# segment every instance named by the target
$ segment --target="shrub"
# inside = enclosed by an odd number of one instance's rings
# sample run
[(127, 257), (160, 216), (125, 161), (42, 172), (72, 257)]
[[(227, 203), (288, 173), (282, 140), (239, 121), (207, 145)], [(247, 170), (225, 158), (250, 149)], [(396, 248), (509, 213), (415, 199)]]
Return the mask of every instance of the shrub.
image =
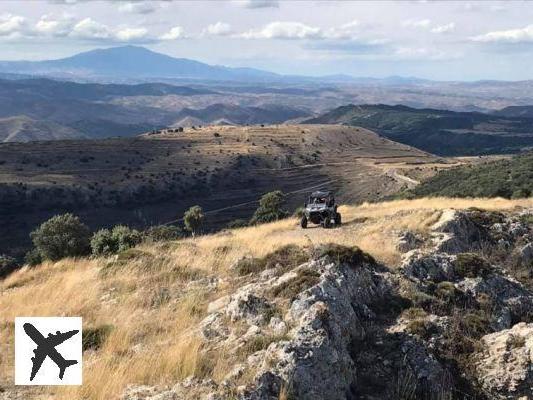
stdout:
[(82, 338), (82, 347), (84, 351), (91, 349), (95, 350), (101, 347), (111, 332), (113, 328), (111, 325), (101, 325), (96, 327), (86, 328), (83, 329)]
[(421, 319), (414, 319), (416, 320), (409, 321), (406, 326), (406, 331), (411, 334), (416, 335), (424, 339), (428, 339), (437, 332), (436, 327), (429, 320)]
[(333, 243), (321, 244), (317, 249), (314, 250), (314, 258), (329, 257), (338, 263), (347, 263), (345, 264), (355, 265), (363, 263), (372, 264), (376, 264), (375, 259), (370, 255), (366, 253), (356, 246), (350, 247), (345, 246)]
[(65, 257), (79, 256), (88, 254), (90, 249), (90, 233), (88, 227), (80, 222), (79, 218), (73, 214), (67, 213), (68, 214), (58, 215), (51, 218), (42, 224), (30, 234), (30, 236), (36, 248), (44, 259), (49, 259), (55, 261)]
[(300, 293), (318, 284), (320, 280), (320, 274), (316, 271), (309, 269), (302, 269), (297, 272), (297, 276), (284, 282), (270, 290), (270, 294), (275, 297), (289, 298), (292, 299), (296, 297)]
[(26, 264), (32, 267), (41, 264), (43, 260), (43, 258), (40, 252), (36, 249), (31, 249), (33, 250), (30, 250), (25, 254), (24, 259), (25, 264)]
[(225, 226), (229, 229), (235, 229), (244, 227), (248, 226), (248, 222), (246, 220), (242, 219), (238, 219), (231, 221)]
[(457, 255), (457, 257), (454, 266), (455, 273), (461, 278), (465, 278), (486, 277), (492, 270), (490, 264), (484, 259), (478, 255), (474, 253), (461, 253)]
[(176, 226), (158, 225), (160, 226), (155, 226), (151, 227), (145, 231), (145, 236), (150, 240), (155, 242), (164, 241), (169, 241), (178, 239), (184, 236), (182, 229), (180, 227)]
[(258, 273), (262, 271), (280, 266), (284, 271), (289, 270), (309, 260), (309, 254), (303, 249), (295, 245), (291, 244), (282, 247), (268, 254), (261, 258), (243, 258), (237, 262), (234, 268), (237, 274), (241, 276), (250, 274), (251, 273)]
[(0, 278), (4, 278), (18, 268), (17, 264), (15, 259), (11, 257), (4, 255), (0, 255)]
[(277, 190), (263, 195), (259, 202), (259, 206), (256, 210), (250, 222), (251, 224), (266, 223), (276, 221), (287, 217), (288, 212), (282, 209), (284, 195), (281, 191)]
[(201, 207), (196, 205), (187, 210), (184, 215), (184, 220), (185, 228), (192, 233), (193, 237), (198, 233), (199, 233), (205, 221), (205, 216)]
[(115, 253), (127, 250), (135, 246), (141, 242), (142, 238), (141, 234), (137, 230), (121, 225), (116, 225), (112, 230), (106, 229), (102, 229), (96, 232), (91, 239), (91, 247), (93, 255), (98, 256), (115, 254)]
[(305, 211), (304, 207), (299, 207), (294, 211), (293, 216), (293, 217), (300, 219), (303, 217)]

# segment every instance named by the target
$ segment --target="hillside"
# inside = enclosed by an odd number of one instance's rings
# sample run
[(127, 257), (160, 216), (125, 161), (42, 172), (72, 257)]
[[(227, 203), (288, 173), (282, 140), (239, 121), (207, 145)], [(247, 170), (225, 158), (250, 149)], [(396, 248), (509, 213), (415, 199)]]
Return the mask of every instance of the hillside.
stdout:
[(515, 198), (530, 197), (533, 192), (533, 153), (528, 153), (523, 155), (515, 156), (511, 158), (474, 165), (463, 166), (441, 171), (434, 176), (424, 181), (416, 187), (402, 194), (402, 196), (413, 197), (441, 196), (460, 197), (494, 197)]
[(510, 106), (494, 112), (493, 114), (496, 115), (507, 117), (533, 118), (533, 106)]
[[(357, 399), (440, 398), (474, 398), (492, 400), (528, 397), (533, 379), (529, 371), (533, 340), (531, 275), (522, 249), (531, 246), (533, 200), (435, 199), (343, 206), (344, 225), (336, 230), (300, 229), (295, 219), (170, 242), (146, 243), (115, 256), (84, 259), (69, 259), (20, 270), (0, 282), (1, 331), (0, 343), (5, 350), (0, 377), (4, 397), (27, 398), (107, 400), (206, 399), (344, 399), (347, 393)], [(82, 315), (86, 334), (84, 356), (84, 385), (77, 387), (15, 387), (12, 383), (14, 316)], [(502, 239), (507, 243), (505, 252), (498, 251)]]
[(349, 105), (337, 108), (316, 118), (311, 119), (304, 122), (323, 124), (327, 123), (360, 126), (373, 130), (393, 140), (403, 143), (440, 155), (471, 155), (513, 153), (533, 146), (533, 120), (528, 118), (506, 117), (468, 112), (458, 112), (429, 109), (417, 109), (405, 106), (371, 105)]
[(0, 118), (0, 142), (26, 142), (40, 140), (52, 140), (81, 139), (85, 136), (72, 128), (62, 126), (56, 123), (48, 121), (38, 121), (25, 116), (17, 116), (15, 117)]
[(366, 129), (327, 125), (277, 125), (269, 126), (187, 128), (182, 134), (177, 132), (118, 139), (0, 144), (0, 213), (10, 228), (10, 232), (0, 231), (0, 253), (28, 242), (28, 232), (36, 225), (55, 213), (73, 210), (81, 215), (94, 227), (122, 222), (137, 226), (142, 226), (175, 220), (191, 205), (199, 204), (206, 210), (231, 209), (214, 213), (209, 219), (214, 226), (224, 224), (235, 218), (249, 218), (256, 206), (256, 202), (263, 193), (276, 189), (295, 194), (287, 197), (287, 205), (292, 210), (301, 205), (308, 189), (327, 186), (337, 191), (340, 201), (352, 203), (383, 198), (413, 184), (423, 176), (430, 175), (437, 169), (456, 165), (455, 161), (442, 160), (416, 149), (387, 140)]

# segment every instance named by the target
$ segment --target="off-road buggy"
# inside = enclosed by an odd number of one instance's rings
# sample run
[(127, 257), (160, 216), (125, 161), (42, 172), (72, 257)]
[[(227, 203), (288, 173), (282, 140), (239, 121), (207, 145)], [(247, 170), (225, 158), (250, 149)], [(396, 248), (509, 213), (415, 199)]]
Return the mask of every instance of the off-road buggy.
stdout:
[(304, 206), (304, 212), (300, 224), (303, 229), (307, 228), (308, 222), (319, 225), (321, 225), (325, 228), (329, 228), (333, 226), (341, 226), (341, 215), (337, 210), (337, 205), (333, 193), (329, 191), (316, 191), (310, 195)]

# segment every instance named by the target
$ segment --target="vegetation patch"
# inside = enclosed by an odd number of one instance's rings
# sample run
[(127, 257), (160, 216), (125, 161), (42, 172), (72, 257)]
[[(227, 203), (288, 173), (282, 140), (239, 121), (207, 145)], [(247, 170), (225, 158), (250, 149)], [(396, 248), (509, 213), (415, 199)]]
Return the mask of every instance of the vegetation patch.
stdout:
[(244, 258), (240, 260), (235, 264), (234, 269), (239, 276), (243, 276), (253, 273), (258, 273), (267, 269), (276, 268), (280, 268), (284, 271), (292, 269), (304, 263), (309, 260), (309, 253), (304, 249), (291, 243), (290, 245), (286, 245), (268, 254), (261, 258)]
[(100, 348), (103, 344), (113, 329), (113, 325), (105, 324), (95, 327), (83, 328), (82, 339), (82, 345), (83, 351), (92, 350), (96, 350)]
[(298, 270), (297, 276), (284, 282), (270, 290), (270, 294), (274, 297), (279, 297), (292, 299), (302, 292), (318, 284), (320, 280), (320, 274), (316, 271), (307, 268)]
[(239, 350), (239, 353), (244, 356), (246, 356), (268, 348), (270, 344), (289, 339), (287, 335), (263, 335), (255, 335), (251, 337), (247, 341)]
[(318, 246), (313, 253), (314, 258), (328, 257), (339, 264), (348, 264), (352, 266), (363, 264), (368, 264), (375, 265), (376, 261), (373, 257), (356, 246), (350, 247), (332, 243), (329, 243)]
[(485, 277), (489, 275), (492, 271), (492, 267), (485, 259), (478, 255), (474, 253), (459, 253), (454, 264), (454, 270), (457, 275), (462, 278), (468, 278)]
[(533, 192), (533, 152), (517, 156), (510, 159), (491, 162), (478, 165), (463, 166), (440, 171), (433, 177), (423, 182), (415, 188), (404, 193), (401, 197), (410, 198), (416, 198), (436, 196), (457, 197), (485, 197), (524, 198), (531, 196)]

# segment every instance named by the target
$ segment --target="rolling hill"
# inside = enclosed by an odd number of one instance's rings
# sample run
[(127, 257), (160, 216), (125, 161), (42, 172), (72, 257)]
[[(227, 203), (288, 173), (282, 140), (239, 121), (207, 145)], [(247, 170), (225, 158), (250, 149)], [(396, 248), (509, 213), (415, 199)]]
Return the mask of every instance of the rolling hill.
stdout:
[(294, 209), (302, 204), (306, 192), (316, 187), (328, 187), (338, 192), (339, 201), (354, 203), (386, 197), (413, 183), (413, 178), (406, 177), (403, 171), (448, 167), (453, 165), (422, 151), (383, 138), (366, 129), (327, 125), (279, 125), (269, 126), (186, 128), (184, 133), (166, 133), (129, 138), (0, 144), (0, 218), (10, 227), (10, 231), (0, 230), (0, 254), (8, 249), (15, 249), (17, 243), (27, 245), (29, 231), (36, 225), (54, 214), (73, 211), (79, 214), (94, 227), (122, 222), (138, 227), (175, 220), (191, 205), (200, 204), (208, 213), (211, 226), (219, 226), (239, 217), (248, 218), (256, 207), (256, 202), (263, 193), (277, 189), (295, 194), (287, 198), (287, 207)]
[(459, 112), (429, 109), (418, 109), (399, 105), (393, 106), (379, 104), (377, 105), (352, 105), (342, 106), (320, 116), (306, 121), (306, 123), (312, 123), (323, 124), (327, 123), (360, 126), (373, 130), (393, 140), (403, 143), (440, 155), (470, 155), (511, 153), (520, 151), (525, 148), (533, 147), (533, 120), (519, 117), (508, 117), (470, 112)]

